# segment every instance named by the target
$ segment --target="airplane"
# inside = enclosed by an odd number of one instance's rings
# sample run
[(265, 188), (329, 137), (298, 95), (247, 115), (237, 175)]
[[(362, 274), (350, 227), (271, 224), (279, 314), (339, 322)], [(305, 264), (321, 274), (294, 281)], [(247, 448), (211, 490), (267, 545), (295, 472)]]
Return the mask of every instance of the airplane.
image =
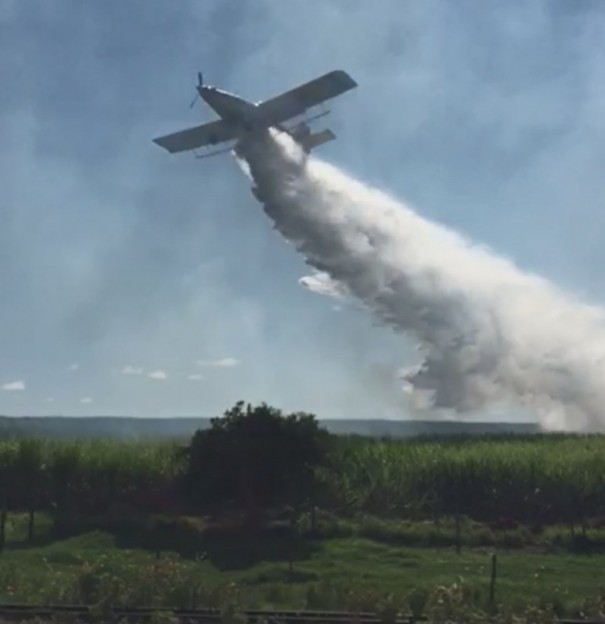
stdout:
[(232, 151), (244, 141), (267, 132), (271, 126), (289, 134), (301, 145), (306, 154), (316, 147), (336, 138), (333, 132), (327, 129), (320, 132), (312, 133), (308, 123), (329, 113), (324, 111), (310, 118), (297, 122), (292, 126), (287, 126), (286, 123), (304, 114), (310, 109), (323, 103), (356, 87), (357, 83), (343, 70), (335, 70), (267, 100), (254, 103), (226, 91), (204, 84), (202, 73), (198, 72), (197, 94), (190, 107), (195, 104), (198, 96), (219, 115), (220, 119), (194, 127), (153, 139), (155, 143), (172, 153), (194, 150), (227, 142), (234, 142), (230, 147), (203, 154), (196, 154), (196, 158), (204, 158)]

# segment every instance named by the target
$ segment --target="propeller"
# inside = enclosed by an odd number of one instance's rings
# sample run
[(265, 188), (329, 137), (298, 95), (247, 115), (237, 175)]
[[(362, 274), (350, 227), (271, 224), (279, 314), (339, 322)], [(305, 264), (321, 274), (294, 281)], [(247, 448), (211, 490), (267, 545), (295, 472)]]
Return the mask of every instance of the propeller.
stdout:
[(198, 92), (192, 101), (189, 107), (189, 109), (193, 108), (194, 105), (197, 99), (200, 92), (200, 90), (203, 85), (203, 76), (201, 72), (197, 72), (198, 82), (196, 88)]

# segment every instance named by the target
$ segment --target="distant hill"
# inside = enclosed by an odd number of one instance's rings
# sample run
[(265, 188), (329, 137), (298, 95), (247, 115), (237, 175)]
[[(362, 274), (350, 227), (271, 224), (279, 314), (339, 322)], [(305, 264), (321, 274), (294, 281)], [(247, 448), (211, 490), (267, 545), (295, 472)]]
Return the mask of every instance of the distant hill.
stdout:
[[(62, 439), (107, 437), (123, 439), (160, 438), (188, 438), (198, 429), (207, 428), (210, 424), (210, 418), (187, 418), (183, 417), (165, 418), (103, 417), (64, 417), (56, 416), (34, 417), (12, 417), (0, 416), (0, 437), (13, 436), (38, 436)], [(481, 435), (513, 433), (518, 434), (533, 434), (541, 431), (537, 424), (526, 423), (472, 422), (448, 421), (397, 420), (352, 420), (320, 419), (321, 423), (334, 433), (343, 435), (352, 434), (376, 437), (408, 438), (423, 435), (452, 435), (456, 434)]]

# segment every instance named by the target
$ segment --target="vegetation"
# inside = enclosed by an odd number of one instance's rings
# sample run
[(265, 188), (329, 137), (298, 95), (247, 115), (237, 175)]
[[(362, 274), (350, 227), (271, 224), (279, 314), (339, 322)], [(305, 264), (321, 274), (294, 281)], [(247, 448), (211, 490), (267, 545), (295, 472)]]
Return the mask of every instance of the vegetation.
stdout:
[(175, 441), (58, 440), (21, 438), (0, 440), (0, 502), (7, 511), (47, 511), (56, 517), (95, 513), (126, 504), (144, 513), (171, 513), (250, 506), (252, 500), (263, 509), (292, 501), (294, 493), (310, 503), (311, 489), (315, 505), (344, 517), (368, 515), (401, 520), (433, 520), (462, 515), (496, 529), (514, 529), (523, 524), (536, 533), (555, 523), (587, 528), (605, 523), (605, 437), (552, 435), (425, 439), (401, 441), (331, 436), (309, 415), (295, 414), (286, 417), (269, 406), (249, 407), (239, 403), (208, 429), (198, 431), (187, 447)]
[(300, 505), (311, 495), (315, 469), (326, 462), (330, 434), (321, 428), (312, 415), (301, 413), (284, 416), (280, 411), (263, 404), (253, 408), (249, 405), (244, 410), (244, 402), (239, 402), (220, 419), (213, 419), (209, 429), (197, 431), (187, 450), (187, 465), (183, 480), (186, 499), (195, 503), (198, 509), (218, 504), (231, 504), (256, 516), (264, 510), (280, 505), (289, 504)]
[(399, 442), (374, 442), (362, 439), (343, 441), (337, 448), (333, 463), (337, 468), (325, 477), (331, 484), (330, 499), (342, 510), (394, 515), (398, 517), (436, 517), (460, 513), (485, 522), (525, 523), (535, 527), (557, 523), (581, 524), (602, 514), (605, 509), (605, 436), (588, 436), (541, 435), (524, 438), (512, 436), (481, 439), (461, 438)]
[[(11, 437), (0, 442), (0, 588), (0, 601), (108, 601), (121, 604), (222, 605), (325, 608), (408, 609), (420, 602), (425, 610), (449, 604), (467, 615), (473, 610), (497, 609), (489, 600), (489, 557), (492, 547), (500, 552), (496, 600), (512, 608), (533, 601), (537, 608), (573, 613), (583, 609), (596, 614), (605, 602), (600, 593), (600, 552), (605, 549), (605, 436), (501, 436), (470, 439), (458, 436), (400, 441), (329, 435), (310, 414), (285, 414), (264, 404), (254, 407), (239, 403), (192, 438), (189, 444), (173, 441), (62, 440)], [(582, 606), (586, 596), (594, 596), (591, 606)]]
[(255, 536), (215, 528), (205, 542), (206, 550), (197, 549), (207, 528), (194, 519), (182, 519), (171, 530), (176, 550), (164, 550), (158, 559), (153, 549), (140, 546), (145, 539), (144, 530), (126, 535), (95, 531), (60, 540), (41, 534), (45, 542), (23, 549), (20, 544), (26, 532), (27, 516), (13, 516), (7, 550), (0, 559), (0, 602), (42, 604), (50, 602), (67, 604), (108, 602), (125, 606), (213, 607), (220, 608), (294, 608), (381, 611), (390, 606), (406, 614), (414, 608), (426, 612), (438, 596), (449, 596), (456, 608), (476, 610), (522, 610), (528, 605), (567, 614), (596, 611), (587, 599), (598, 601), (602, 577), (602, 560), (598, 557), (518, 552), (502, 553), (498, 560), (498, 574), (494, 605), (489, 601), (490, 551), (481, 549), (465, 550), (458, 556), (452, 549), (398, 547), (354, 536), (308, 540), (296, 553), (294, 565), (290, 566), (288, 541), (280, 531), (267, 531)]

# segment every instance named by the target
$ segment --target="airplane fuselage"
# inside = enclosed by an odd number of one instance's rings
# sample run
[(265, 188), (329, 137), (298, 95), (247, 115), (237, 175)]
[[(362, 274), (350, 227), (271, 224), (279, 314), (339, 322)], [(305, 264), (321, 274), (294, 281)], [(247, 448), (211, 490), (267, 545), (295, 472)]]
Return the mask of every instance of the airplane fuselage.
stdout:
[(223, 120), (240, 128), (245, 131), (252, 131), (255, 127), (258, 116), (257, 111), (257, 105), (231, 93), (212, 87), (203, 86), (197, 88), (201, 97)]
[[(241, 134), (242, 138), (262, 137), (268, 132), (269, 126), (266, 120), (262, 118), (259, 112), (258, 104), (249, 101), (236, 95), (211, 86), (202, 86), (197, 88), (200, 96), (207, 105), (215, 111), (223, 121), (236, 128)], [(303, 124), (292, 135), (300, 138), (310, 133), (310, 129)], [(277, 129), (284, 130), (283, 124), (274, 124)]]

